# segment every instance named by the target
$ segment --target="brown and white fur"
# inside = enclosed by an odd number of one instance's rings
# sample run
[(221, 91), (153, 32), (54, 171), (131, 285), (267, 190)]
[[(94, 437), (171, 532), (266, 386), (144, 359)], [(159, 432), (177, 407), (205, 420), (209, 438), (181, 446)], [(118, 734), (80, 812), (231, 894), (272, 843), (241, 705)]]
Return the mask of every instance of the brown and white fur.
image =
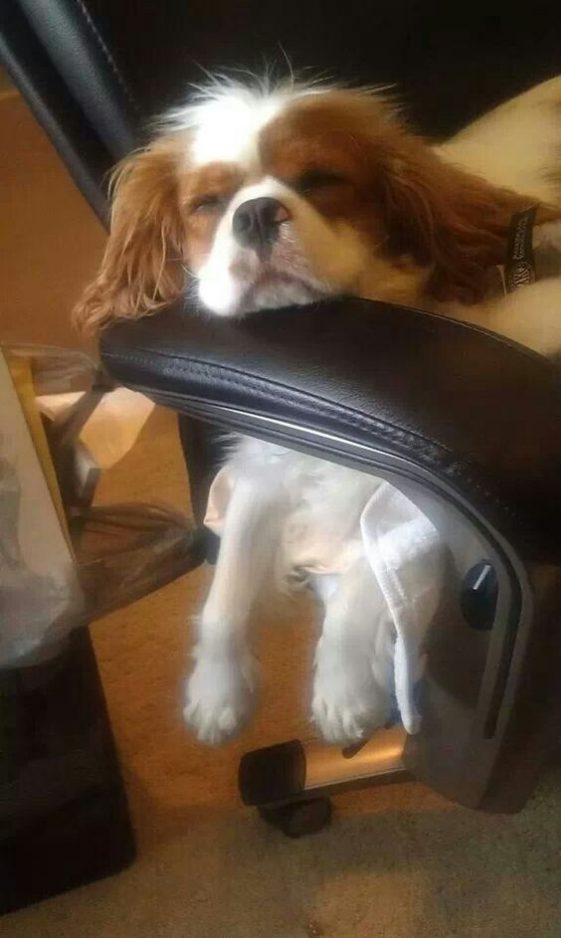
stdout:
[[(499, 332), (547, 355), (561, 347), (561, 278), (545, 280), (498, 300), (487, 295), (490, 272), (504, 259), (507, 230), (513, 213), (539, 202), (538, 221), (544, 223), (561, 217), (561, 77), (545, 83), (488, 114), (443, 145), (433, 147), (409, 129), (391, 102), (381, 93), (314, 86), (249, 87), (221, 81), (166, 117), (150, 144), (126, 159), (114, 172), (111, 232), (99, 275), (86, 292), (77, 310), (77, 319), (89, 329), (99, 329), (115, 318), (133, 318), (153, 312), (184, 294), (217, 316), (234, 317), (259, 309), (304, 304), (334, 294), (348, 294), (431, 310)], [(186, 715), (201, 740), (215, 743), (231, 736), (248, 716), (253, 698), (253, 666), (247, 639), (247, 621), (256, 589), (272, 568), (276, 546), (290, 513), (304, 512), (322, 532), (355, 518), (373, 483), (367, 476), (254, 440), (241, 440), (229, 464), (234, 482), (213, 583), (200, 619), (195, 669), (189, 681)], [(361, 739), (388, 716), (391, 636), (377, 633), (368, 611), (374, 581), (359, 556), (335, 582), (315, 579), (326, 606), (324, 629), (318, 648), (312, 708), (314, 719), (326, 738), (338, 742)], [(274, 199), (268, 243), (257, 247), (239, 238), (234, 220), (253, 199)]]

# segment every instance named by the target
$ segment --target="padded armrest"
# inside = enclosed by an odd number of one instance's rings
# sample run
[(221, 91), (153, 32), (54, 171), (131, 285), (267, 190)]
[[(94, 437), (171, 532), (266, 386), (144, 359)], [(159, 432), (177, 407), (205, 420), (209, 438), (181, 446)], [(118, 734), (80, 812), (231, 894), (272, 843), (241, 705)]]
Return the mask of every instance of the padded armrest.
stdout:
[(301, 308), (255, 314), (240, 321), (222, 320), (186, 312), (179, 305), (151, 318), (114, 325), (101, 339), (102, 356), (109, 373), (124, 384), (143, 391), (156, 401), (231, 429), (276, 441), (365, 468), (385, 467), (444, 492), (483, 518), (531, 559), (561, 562), (561, 373), (550, 361), (484, 331), (426, 313), (357, 299), (342, 299)]

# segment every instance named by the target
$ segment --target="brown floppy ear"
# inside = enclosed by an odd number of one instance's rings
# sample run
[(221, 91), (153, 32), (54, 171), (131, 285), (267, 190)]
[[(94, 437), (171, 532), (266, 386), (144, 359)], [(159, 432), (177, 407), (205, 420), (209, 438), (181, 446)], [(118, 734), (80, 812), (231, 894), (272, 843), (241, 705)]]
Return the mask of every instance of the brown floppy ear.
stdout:
[(175, 135), (169, 135), (128, 156), (116, 168), (112, 177), (110, 190), (113, 197), (109, 238), (99, 272), (95, 280), (86, 290), (74, 310), (74, 320), (83, 331), (90, 333), (100, 331), (112, 318), (135, 318), (153, 311), (177, 297), (182, 291), (184, 283), (184, 232), (178, 196), (178, 171), (181, 156), (186, 152)]
[[(379, 174), (379, 193), (390, 253), (397, 255), (409, 255), (420, 265), (431, 269), (426, 291), (437, 300), (456, 300), (466, 303), (474, 303), (481, 299), (487, 285), (490, 267), (504, 263), (507, 233), (513, 214), (535, 205), (535, 200), (495, 186), (444, 161), (417, 137), (403, 134), (393, 145), (382, 161), (382, 170)], [(540, 221), (559, 217), (559, 212), (544, 206), (540, 211)]]

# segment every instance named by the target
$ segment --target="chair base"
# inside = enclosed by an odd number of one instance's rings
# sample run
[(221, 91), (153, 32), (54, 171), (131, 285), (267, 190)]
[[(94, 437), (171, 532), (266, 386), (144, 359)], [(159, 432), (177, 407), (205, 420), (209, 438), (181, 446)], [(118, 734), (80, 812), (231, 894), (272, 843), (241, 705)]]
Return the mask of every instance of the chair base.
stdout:
[(239, 769), (239, 790), (244, 803), (258, 808), (263, 817), (290, 836), (299, 836), (319, 829), (329, 822), (330, 812), (326, 805), (328, 794), (405, 780), (412, 777), (403, 764), (403, 754), (406, 735), (401, 726), (377, 731), (367, 743), (344, 750), (315, 741), (305, 742), (295, 740), (246, 753), (242, 758)]

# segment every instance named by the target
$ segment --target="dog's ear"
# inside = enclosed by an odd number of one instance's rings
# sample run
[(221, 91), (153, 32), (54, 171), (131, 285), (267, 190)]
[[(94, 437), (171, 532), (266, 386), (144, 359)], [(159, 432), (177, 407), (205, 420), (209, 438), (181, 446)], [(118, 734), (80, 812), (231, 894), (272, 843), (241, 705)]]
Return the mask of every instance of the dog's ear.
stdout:
[(97, 277), (87, 289), (74, 310), (75, 323), (84, 331), (91, 333), (98, 331), (114, 318), (135, 318), (152, 311), (176, 298), (182, 291), (185, 279), (184, 266), (185, 236), (178, 195), (178, 170), (181, 151), (176, 137), (171, 135), (158, 139), (144, 149), (131, 154), (116, 167), (111, 180), (112, 207), (109, 239)]
[[(489, 268), (504, 262), (507, 233), (513, 214), (531, 206), (536, 200), (494, 186), (444, 161), (417, 137), (403, 133), (394, 139), (378, 163), (378, 197), (387, 234), (388, 252), (397, 256), (409, 255), (417, 263), (430, 269), (427, 291), (438, 300), (456, 300), (466, 303), (476, 302), (481, 299), (488, 281)], [(544, 208), (540, 215), (545, 219), (549, 211)]]

